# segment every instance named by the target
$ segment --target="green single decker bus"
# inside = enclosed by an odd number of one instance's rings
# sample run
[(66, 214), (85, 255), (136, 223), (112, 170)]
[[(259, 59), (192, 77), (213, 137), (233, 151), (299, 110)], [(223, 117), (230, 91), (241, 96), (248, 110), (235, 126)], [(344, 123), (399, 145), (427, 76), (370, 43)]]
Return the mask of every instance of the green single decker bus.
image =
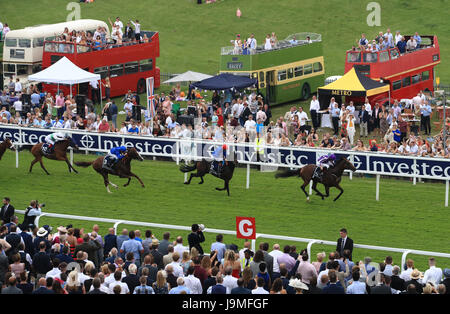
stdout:
[(220, 73), (228, 73), (247, 76), (258, 79), (258, 92), (262, 94), (267, 102), (272, 105), (284, 103), (300, 99), (306, 100), (311, 96), (311, 92), (316, 92), (318, 87), (323, 86), (325, 69), (322, 46), (321, 35), (314, 33), (297, 33), (288, 36), (286, 39), (280, 41), (271, 49), (265, 49), (265, 45), (259, 45), (254, 49), (243, 50), (238, 47), (223, 47), (221, 52)]

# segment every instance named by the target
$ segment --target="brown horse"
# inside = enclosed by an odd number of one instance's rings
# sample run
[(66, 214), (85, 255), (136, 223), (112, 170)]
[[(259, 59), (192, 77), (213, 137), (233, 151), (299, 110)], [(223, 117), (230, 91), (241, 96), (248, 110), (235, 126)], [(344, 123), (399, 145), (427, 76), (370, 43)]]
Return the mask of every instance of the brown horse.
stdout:
[[(335, 166), (328, 170), (324, 171), (322, 180), (321, 182), (316, 178), (313, 179), (312, 189), (324, 200), (324, 198), (329, 196), (329, 187), (335, 187), (340, 190), (339, 195), (333, 200), (335, 201), (342, 195), (344, 191), (340, 185), (342, 175), (344, 170), (348, 169), (352, 171), (356, 171), (356, 169), (352, 163), (345, 158), (341, 158), (336, 164)], [(289, 177), (298, 175), (302, 178), (304, 182), (301, 187), (309, 202), (309, 196), (305, 188), (310, 182), (314, 173), (314, 171), (317, 166), (313, 164), (309, 164), (297, 170), (290, 170), (275, 174), (275, 178), (285, 177)], [(317, 188), (317, 183), (321, 183), (325, 186), (326, 195), (323, 195)]]
[(65, 161), (68, 166), (69, 172), (72, 172), (72, 169), (75, 173), (79, 173), (70, 163), (67, 157), (67, 149), (69, 146), (78, 149), (78, 146), (73, 142), (72, 138), (68, 138), (60, 141), (54, 144), (54, 148), (53, 153), (49, 155), (45, 155), (42, 151), (42, 147), (44, 143), (40, 143), (36, 144), (31, 148), (31, 152), (35, 158), (31, 163), (29, 170), (30, 174), (35, 163), (39, 162), (42, 168), (46, 173), (48, 175), (50, 175), (43, 165), (42, 158), (45, 157), (49, 159), (61, 161)]
[(13, 144), (10, 139), (11, 138), (5, 138), (5, 140), (1, 143), (0, 144), (0, 160), (1, 160), (3, 155), (8, 148), (14, 151)]
[(141, 179), (135, 174), (131, 172), (131, 160), (136, 159), (142, 161), (144, 160), (140, 155), (134, 147), (128, 148), (125, 155), (114, 167), (114, 171), (108, 170), (103, 168), (104, 156), (99, 157), (95, 160), (91, 162), (75, 162), (76, 166), (87, 167), (92, 166), (104, 179), (104, 183), (108, 193), (111, 193), (109, 186), (110, 185), (117, 189), (119, 187), (113, 183), (109, 181), (108, 175), (115, 175), (121, 178), (128, 178), (128, 182), (124, 184), (124, 187), (128, 186), (131, 180), (131, 177), (135, 177), (141, 184), (142, 187), (145, 187)]
[[(180, 172), (190, 172), (196, 170), (198, 171), (195, 174), (191, 173), (189, 180), (183, 184), (190, 184), (193, 177), (200, 177), (201, 181), (200, 180), (199, 184), (204, 184), (203, 176), (209, 173), (211, 166), (211, 162), (209, 162), (204, 159), (200, 161), (196, 161), (193, 165), (180, 165)], [(228, 161), (223, 167), (221, 174), (218, 178), (224, 180), (224, 188), (216, 188), (216, 190), (221, 191), (227, 190), (228, 197), (230, 196), (229, 187), (229, 183), (233, 176), (234, 170), (237, 164), (236, 154), (234, 152), (233, 161)]]

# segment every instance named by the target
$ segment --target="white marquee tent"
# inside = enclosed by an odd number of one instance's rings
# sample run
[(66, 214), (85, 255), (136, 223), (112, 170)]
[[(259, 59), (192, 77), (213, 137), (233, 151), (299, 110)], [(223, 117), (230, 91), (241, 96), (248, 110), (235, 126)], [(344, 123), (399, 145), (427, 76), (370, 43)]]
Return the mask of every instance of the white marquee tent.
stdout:
[[(80, 68), (73, 63), (67, 58), (63, 57), (55, 63), (49, 67), (43, 70), (28, 77), (29, 81), (34, 81), (55, 84), (66, 84), (71, 86), (76, 84), (102, 80), (99, 74), (91, 73)], [(72, 91), (72, 88), (69, 89)], [(100, 87), (100, 81), (99, 84)], [(100, 90), (101, 93), (101, 87)], [(101, 100), (101, 94), (100, 97)]]
[(210, 78), (213, 76), (205, 74), (191, 71), (186, 72), (178, 75), (170, 79), (163, 82), (163, 84), (169, 83), (182, 82), (196, 82), (201, 81), (208, 78)]

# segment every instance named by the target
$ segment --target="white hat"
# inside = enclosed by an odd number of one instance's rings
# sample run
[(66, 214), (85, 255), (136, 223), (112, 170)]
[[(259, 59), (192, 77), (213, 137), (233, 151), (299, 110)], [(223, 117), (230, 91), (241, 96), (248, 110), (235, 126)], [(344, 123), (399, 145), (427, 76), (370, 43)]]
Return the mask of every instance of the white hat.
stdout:
[(42, 227), (40, 228), (39, 229), (37, 233), (37, 236), (42, 237), (43, 237), (48, 233), (47, 230)]
[(296, 288), (298, 288), (304, 290), (309, 290), (308, 286), (305, 284), (299, 279), (291, 279), (289, 282), (289, 286)]

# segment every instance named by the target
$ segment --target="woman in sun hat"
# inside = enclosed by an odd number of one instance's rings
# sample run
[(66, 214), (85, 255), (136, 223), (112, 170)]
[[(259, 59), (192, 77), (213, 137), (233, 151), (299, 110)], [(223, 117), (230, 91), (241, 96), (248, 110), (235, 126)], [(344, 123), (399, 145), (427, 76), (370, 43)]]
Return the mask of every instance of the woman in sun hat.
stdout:
[(296, 294), (303, 294), (304, 289), (305, 290), (309, 290), (308, 286), (305, 284), (299, 279), (295, 278), (296, 279), (291, 279), (289, 282), (289, 286), (293, 287), (296, 291)]

